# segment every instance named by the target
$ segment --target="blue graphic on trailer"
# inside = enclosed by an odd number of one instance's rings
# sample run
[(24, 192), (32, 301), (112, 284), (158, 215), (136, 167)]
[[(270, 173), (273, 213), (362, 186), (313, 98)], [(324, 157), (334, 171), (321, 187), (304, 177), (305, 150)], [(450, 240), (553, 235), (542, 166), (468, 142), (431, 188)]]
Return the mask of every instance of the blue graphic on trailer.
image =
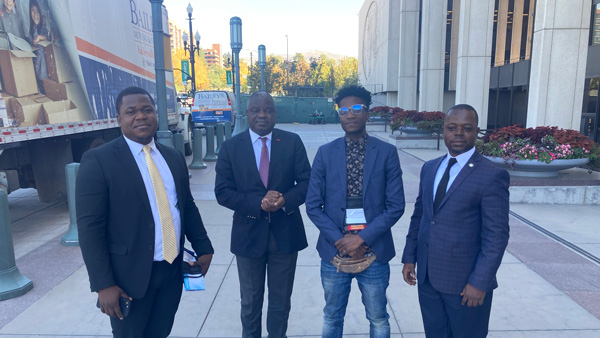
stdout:
[[(96, 119), (105, 119), (117, 116), (116, 106), (115, 102), (119, 92), (124, 89), (131, 86), (135, 86), (143, 88), (151, 94), (156, 102), (156, 87), (155, 83), (151, 81), (97, 61), (81, 56), (80, 59), (85, 84), (88, 94), (92, 111)], [(171, 113), (175, 111), (175, 91), (171, 88), (167, 87), (167, 112)]]

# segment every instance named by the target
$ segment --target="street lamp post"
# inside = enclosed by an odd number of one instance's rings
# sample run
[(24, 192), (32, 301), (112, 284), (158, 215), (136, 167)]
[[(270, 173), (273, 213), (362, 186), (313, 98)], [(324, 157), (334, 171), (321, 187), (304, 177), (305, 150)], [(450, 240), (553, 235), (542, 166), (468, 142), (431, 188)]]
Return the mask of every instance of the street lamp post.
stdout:
[(258, 48), (258, 57), (259, 59), (258, 64), (260, 68), (261, 78), (261, 91), (265, 91), (264, 74), (264, 69), (266, 65), (266, 49), (264, 45), (259, 45)]
[(162, 6), (163, 0), (150, 0), (152, 8), (152, 24), (154, 51), (155, 68), (156, 90), (156, 100), (158, 111), (158, 117), (159, 127), (157, 133), (157, 142), (164, 145), (173, 146), (173, 136), (168, 127), (167, 107), (166, 102), (167, 97), (166, 90), (165, 60), (164, 56), (163, 37), (164, 35), (162, 21)]
[[(250, 75), (248, 79), (248, 92), (252, 93), (253, 85), (254, 85), (252, 76), (253, 60), (253, 54), (251, 50), (250, 53), (250, 68), (249, 66)], [(252, 87), (250, 82), (250, 81), (252, 81)]]
[[(235, 73), (235, 69), (234, 64), (232, 59), (228, 55), (227, 60), (226, 67), (229, 68), (231, 68), (231, 73), (233, 74)], [(236, 93), (235, 86), (235, 76), (232, 75), (232, 89), (234, 94)]]
[(237, 109), (235, 125), (233, 135), (239, 134), (247, 129), (246, 116), (241, 113), (241, 95), (240, 84), (239, 61), (239, 54), (242, 48), (242, 20), (238, 17), (232, 17), (230, 20), (230, 43), (233, 54), (233, 58), (235, 67), (235, 84), (236, 106)]
[(193, 95), (196, 91), (195, 80), (195, 58), (194, 51), (199, 55), (200, 47), (200, 35), (197, 30), (196, 35), (193, 35), (192, 24), (192, 15), (193, 9), (190, 2), (188, 3), (187, 10), (188, 14), (189, 26), (189, 37), (190, 39), (194, 38), (196, 43), (192, 40), (188, 47), (188, 36), (186, 32), (182, 33), (182, 38), (184, 46), (184, 51), (190, 51), (191, 75), (191, 90)]
[(285, 64), (286, 72), (286, 85), (289, 86), (289, 51), (288, 36), (287, 34), (285, 35), (286, 39), (286, 60)]

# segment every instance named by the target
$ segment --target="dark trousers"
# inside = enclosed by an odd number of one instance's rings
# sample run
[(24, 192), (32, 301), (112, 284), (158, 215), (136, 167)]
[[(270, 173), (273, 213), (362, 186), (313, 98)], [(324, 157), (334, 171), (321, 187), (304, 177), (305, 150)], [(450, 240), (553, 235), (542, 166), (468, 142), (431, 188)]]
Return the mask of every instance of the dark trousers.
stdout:
[(270, 233), (267, 252), (262, 257), (256, 258), (249, 258), (236, 255), (239, 279), (240, 283), (242, 335), (243, 338), (261, 338), (261, 322), (262, 310), (265, 288), (265, 275), (267, 276), (268, 294), (267, 329), (269, 338), (281, 338), (286, 337), (289, 313), (291, 306), (291, 297), (298, 253), (289, 254), (280, 252), (272, 235)]
[(168, 336), (171, 331), (173, 324), (175, 315), (181, 298), (182, 290), (181, 269), (175, 265), (181, 264), (179, 259), (175, 259), (174, 264), (170, 264), (165, 261), (158, 262), (154, 262), (152, 268), (151, 276), (148, 288), (143, 298), (139, 299), (133, 299), (131, 306), (129, 315), (122, 320), (115, 318), (111, 318), (111, 324), (114, 338), (164, 338)]
[(453, 294), (441, 293), (432, 287), (427, 276), (424, 282), (419, 284), (418, 289), (419, 301), (424, 324), (425, 332), (427, 338), (483, 338), (487, 336), (488, 332), (488, 327), (492, 301), (493, 291), (486, 293), (483, 305), (475, 307), (469, 307), (465, 305), (461, 305), (462, 296)]

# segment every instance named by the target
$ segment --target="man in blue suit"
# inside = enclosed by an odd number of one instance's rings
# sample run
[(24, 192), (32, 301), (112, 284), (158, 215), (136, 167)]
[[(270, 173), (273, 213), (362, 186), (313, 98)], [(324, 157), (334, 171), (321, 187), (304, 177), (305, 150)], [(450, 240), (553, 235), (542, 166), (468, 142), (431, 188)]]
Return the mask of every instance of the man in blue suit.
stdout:
[[(509, 176), (506, 170), (500, 169), (479, 154), (474, 147), (479, 130), (477, 112), (470, 105), (462, 104), (451, 108), (445, 118), (443, 132), (448, 154), (425, 163), (421, 171), (419, 192), (407, 237), (402, 259), (404, 280), (410, 285), (418, 284), (419, 299), (426, 336), (430, 338), (478, 338), (487, 336), (493, 291), (497, 286), (496, 275), (509, 239)], [(418, 267), (415, 277), (415, 263)]]
[[(389, 282), (390, 271), (388, 262), (395, 256), (391, 228), (403, 214), (405, 205), (401, 170), (396, 147), (367, 134), (366, 123), (369, 117), (368, 107), (371, 103), (371, 95), (364, 87), (350, 86), (340, 90), (335, 100), (345, 136), (320, 147), (314, 160), (306, 201), (307, 214), (320, 231), (317, 248), (321, 258), (321, 277), (326, 304), (324, 310), (322, 337), (342, 337), (344, 317), (353, 277), (357, 279), (370, 328), (371, 337), (390, 337), (390, 328), (388, 318), (386, 292)], [(349, 262), (349, 268), (340, 262)], [(357, 260), (360, 264), (350, 264)], [(343, 272), (349, 269), (354, 271)]]

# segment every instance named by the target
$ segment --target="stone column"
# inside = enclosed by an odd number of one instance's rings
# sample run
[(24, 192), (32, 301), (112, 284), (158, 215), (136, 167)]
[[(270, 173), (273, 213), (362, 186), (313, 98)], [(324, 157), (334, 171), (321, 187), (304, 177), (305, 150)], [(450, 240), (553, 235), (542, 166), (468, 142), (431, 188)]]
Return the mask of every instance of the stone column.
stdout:
[(580, 130), (582, 107), (589, 34), (591, 0), (572, 1), (568, 0), (537, 0), (533, 40), (528, 108), (527, 115), (527, 127), (532, 127), (545, 125)]
[[(502, 66), (505, 64), (505, 60), (507, 37), (508, 12), (509, 6), (509, 0), (500, 0), (498, 8), (497, 24), (496, 37), (496, 48), (495, 52), (494, 61), (495, 66)], [(514, 19), (515, 15), (513, 17), (513, 21), (517, 21)]]
[(525, 0), (515, 0), (514, 2), (512, 34), (511, 41), (510, 59), (510, 63), (516, 63), (520, 61), (520, 55), (522, 40), (523, 22), (524, 6)]
[(479, 126), (487, 129), (490, 73), (493, 32), (494, 0), (461, 0), (458, 44), (457, 67), (456, 103), (464, 103), (472, 105), (479, 114)]
[(419, 110), (426, 111), (430, 111), (443, 110), (444, 71), (446, 35), (447, 0), (423, 0), (422, 5), (421, 38), (420, 77), (419, 90)]
[(419, 1), (411, 0), (400, 0), (400, 16), (399, 23), (400, 27), (399, 42), (399, 60), (398, 83), (398, 95), (397, 106), (406, 109), (417, 109), (417, 93), (418, 85), (417, 81), (418, 71), (418, 42), (419, 20)]

